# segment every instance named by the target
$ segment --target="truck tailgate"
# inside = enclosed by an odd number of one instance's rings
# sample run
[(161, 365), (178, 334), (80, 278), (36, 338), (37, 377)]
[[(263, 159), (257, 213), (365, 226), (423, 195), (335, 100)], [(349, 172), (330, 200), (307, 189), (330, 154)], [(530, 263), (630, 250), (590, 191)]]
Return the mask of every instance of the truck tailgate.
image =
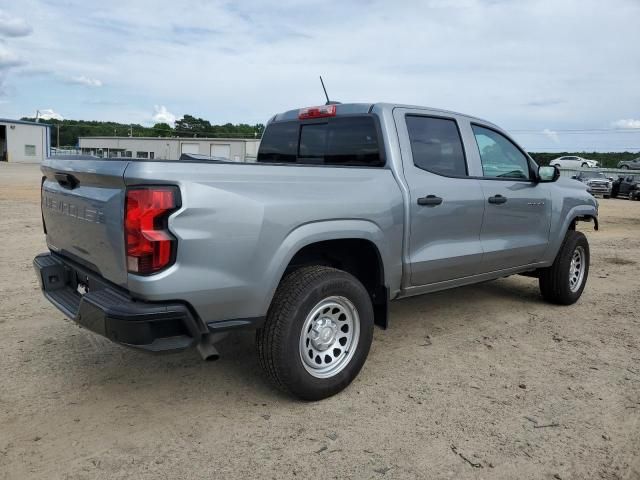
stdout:
[(42, 211), (47, 243), (51, 250), (79, 262), (117, 285), (126, 286), (127, 276), (123, 227), (125, 187), (123, 177), (128, 161), (79, 158), (75, 159), (50, 159), (43, 161)]

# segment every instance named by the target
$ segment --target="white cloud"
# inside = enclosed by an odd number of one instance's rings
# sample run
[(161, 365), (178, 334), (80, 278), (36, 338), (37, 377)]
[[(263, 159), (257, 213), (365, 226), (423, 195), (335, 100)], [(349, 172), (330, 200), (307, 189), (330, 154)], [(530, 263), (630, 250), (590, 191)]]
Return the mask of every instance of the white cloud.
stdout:
[(542, 132), (545, 136), (552, 140), (555, 143), (559, 143), (559, 140), (558, 133), (555, 131), (545, 128)]
[(91, 87), (100, 87), (103, 85), (102, 81), (98, 79), (92, 78), (82, 75), (78, 76), (75, 76), (68, 79), (69, 82), (72, 83), (83, 85)]
[(0, 36), (15, 37), (27, 36), (33, 31), (32, 27), (26, 23), (26, 21), (21, 18), (12, 16), (0, 10)]
[(631, 119), (621, 119), (614, 122), (612, 124), (615, 128), (632, 129), (640, 129), (640, 119), (633, 119), (629, 118)]
[[(42, 109), (40, 110), (39, 111), (39, 118), (43, 120), (48, 120), (52, 119), (59, 120), (64, 120), (63, 116), (56, 112), (52, 109)], [(37, 112), (33, 114), (33, 117), (36, 117), (37, 113)]]
[(21, 66), (25, 63), (17, 54), (7, 48), (4, 44), (0, 42), (0, 96), (6, 95), (5, 86), (9, 71), (13, 68)]
[(10, 50), (0, 42), (0, 70), (6, 69), (24, 64), (24, 61), (17, 54)]
[(154, 108), (155, 113), (152, 117), (152, 120), (157, 123), (167, 123), (173, 125), (176, 120), (176, 116), (172, 113), (168, 111), (164, 105), (155, 105)]

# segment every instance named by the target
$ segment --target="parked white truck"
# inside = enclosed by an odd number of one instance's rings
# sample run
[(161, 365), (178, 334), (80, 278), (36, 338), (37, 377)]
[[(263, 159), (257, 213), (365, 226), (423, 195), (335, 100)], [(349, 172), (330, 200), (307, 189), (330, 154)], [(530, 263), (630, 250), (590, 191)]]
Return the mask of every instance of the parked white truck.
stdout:
[(387, 327), (389, 301), (517, 274), (538, 276), (543, 299), (564, 306), (575, 302), (584, 290), (589, 268), (589, 246), (584, 235), (575, 229), (578, 221), (597, 221), (597, 203), (582, 183), (560, 177), (555, 167), (539, 167), (505, 132), (489, 122), (456, 113), (413, 106), (382, 104), (333, 104), (276, 114), (267, 125), (255, 165), (202, 160), (162, 161), (84, 158), (49, 158), (42, 166), (42, 215), (49, 251), (33, 260), (45, 297), (77, 323), (118, 343), (151, 351), (171, 351), (196, 345), (205, 358), (218, 357), (213, 344), (232, 329), (255, 328), (259, 361), (275, 384), (301, 399), (316, 400), (338, 393), (351, 382), (363, 366), (372, 341), (374, 324)]

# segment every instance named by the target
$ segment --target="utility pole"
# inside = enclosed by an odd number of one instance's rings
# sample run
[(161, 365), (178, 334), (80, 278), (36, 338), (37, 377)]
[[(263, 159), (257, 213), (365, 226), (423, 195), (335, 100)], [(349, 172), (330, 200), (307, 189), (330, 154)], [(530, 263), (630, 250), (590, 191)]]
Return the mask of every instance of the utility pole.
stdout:
[(131, 124), (130, 126), (129, 133), (129, 137), (133, 137), (133, 128)]
[(56, 147), (59, 148), (60, 148), (60, 125), (58, 124), (56, 125), (57, 129), (57, 136)]

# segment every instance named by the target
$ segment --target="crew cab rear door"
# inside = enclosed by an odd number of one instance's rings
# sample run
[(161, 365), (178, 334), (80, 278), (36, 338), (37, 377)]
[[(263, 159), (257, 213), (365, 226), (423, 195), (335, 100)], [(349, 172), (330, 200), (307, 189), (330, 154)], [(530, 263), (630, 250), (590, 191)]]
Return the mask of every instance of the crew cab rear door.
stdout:
[(410, 225), (409, 246), (410, 286), (428, 285), (473, 275), (479, 272), (483, 254), (479, 237), (484, 209), (484, 196), (478, 180), (470, 177), (465, 154), (456, 116), (443, 116), (424, 109), (396, 108), (393, 113), (399, 137), (404, 176), (409, 188), (410, 201), (409, 205)]

